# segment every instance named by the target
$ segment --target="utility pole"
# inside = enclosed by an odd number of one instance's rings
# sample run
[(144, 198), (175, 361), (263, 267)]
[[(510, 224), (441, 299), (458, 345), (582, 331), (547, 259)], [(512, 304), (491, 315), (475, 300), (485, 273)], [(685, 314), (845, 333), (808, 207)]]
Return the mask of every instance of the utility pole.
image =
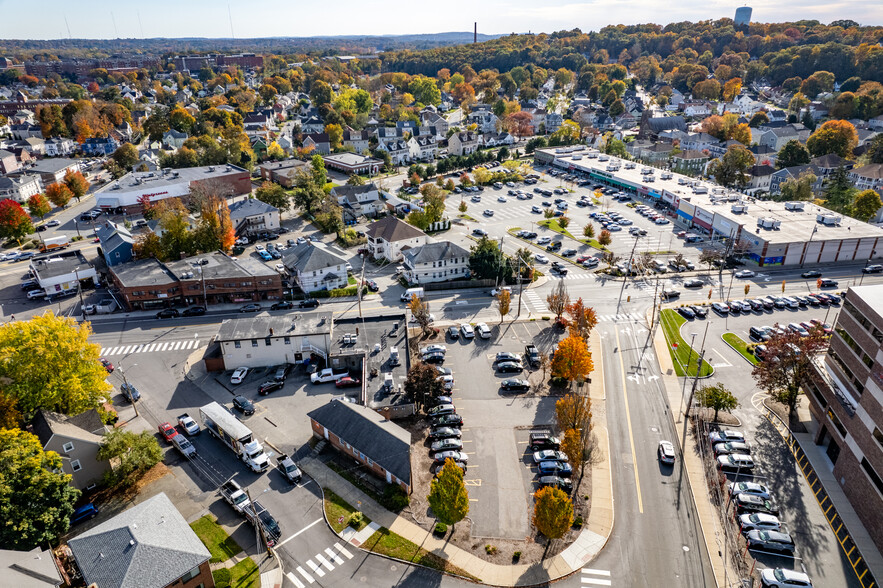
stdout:
[(123, 377), (124, 383), (126, 387), (127, 393), (129, 394), (133, 407), (135, 411), (136, 417), (140, 415), (137, 408), (137, 401), (134, 396), (131, 392), (131, 388), (128, 384), (125, 373), (125, 370), (120, 362), (119, 367), (120, 371)]
[(631, 272), (633, 256), (638, 243), (640, 236), (635, 234), (635, 241), (627, 263), (627, 274), (624, 279), (622, 285), (618, 300), (617, 309), (619, 309), (621, 302), (622, 295), (624, 291), (625, 286)]
[(357, 286), (357, 296), (359, 313), (359, 317), (363, 319), (362, 313), (362, 309), (361, 305), (363, 288), (365, 271), (364, 254), (360, 254), (361, 266), (361, 273), (359, 282)]
[(684, 412), (685, 418), (689, 418), (690, 412), (698, 381), (700, 369), (704, 359), (705, 350), (702, 349), (699, 357), (697, 366), (696, 373), (691, 391), (687, 405)]
[(75, 278), (77, 283), (77, 287), (79, 296), (82, 318), (85, 323), (86, 320), (86, 314), (85, 310), (83, 297), (82, 293), (82, 289), (78, 275), (79, 266), (74, 269), (75, 273)]
[[(519, 256), (518, 261), (517, 276), (519, 289), (518, 296), (518, 309), (517, 313), (516, 318), (520, 318), (522, 303), (523, 281), (521, 273), (521, 268), (523, 261)], [(532, 271), (531, 276), (532, 278)]]
[(265, 530), (258, 517), (256, 508), (252, 500), (249, 489), (246, 487), (244, 490), (249, 500), (249, 505), (245, 508), (250, 508), (254, 517), (253, 522), (255, 524), (261, 540), (266, 550), (268, 556), (272, 556), (272, 552), (268, 542)]

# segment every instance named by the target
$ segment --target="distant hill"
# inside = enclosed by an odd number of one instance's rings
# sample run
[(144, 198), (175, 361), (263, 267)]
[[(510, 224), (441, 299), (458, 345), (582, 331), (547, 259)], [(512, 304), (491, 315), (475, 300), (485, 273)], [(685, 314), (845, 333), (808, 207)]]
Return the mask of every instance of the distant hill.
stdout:
[[(445, 32), (428, 34), (323, 36), (309, 37), (278, 37), (243, 39), (219, 38), (184, 38), (114, 39), (110, 40), (90, 39), (21, 40), (11, 39), (0, 39), (0, 55), (22, 60), (31, 58), (44, 59), (56, 57), (103, 57), (120, 54), (137, 54), (158, 55), (189, 52), (246, 52), (288, 55), (300, 54), (329, 55), (399, 50), (424, 50), (473, 42), (473, 32)], [(478, 42), (496, 39), (503, 35), (492, 35), (478, 33)]]

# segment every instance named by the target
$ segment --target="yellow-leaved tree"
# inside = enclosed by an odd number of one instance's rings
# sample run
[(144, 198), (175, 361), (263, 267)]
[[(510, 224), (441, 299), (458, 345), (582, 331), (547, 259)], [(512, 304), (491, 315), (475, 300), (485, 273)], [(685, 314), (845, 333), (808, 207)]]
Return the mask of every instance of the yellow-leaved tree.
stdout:
[(553, 377), (562, 378), (571, 383), (584, 381), (594, 369), (593, 361), (585, 340), (579, 335), (571, 334), (560, 342), (552, 360), (551, 369)]

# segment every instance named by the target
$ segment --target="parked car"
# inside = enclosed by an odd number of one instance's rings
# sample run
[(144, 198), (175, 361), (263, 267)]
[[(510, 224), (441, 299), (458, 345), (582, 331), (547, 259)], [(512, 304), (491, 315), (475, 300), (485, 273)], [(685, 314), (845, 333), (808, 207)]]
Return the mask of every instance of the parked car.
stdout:
[(155, 315), (157, 319), (170, 318), (177, 318), (181, 315), (177, 309), (163, 309)]
[(277, 468), (290, 483), (297, 484), (302, 478), (302, 472), (292, 458), (282, 452), (277, 458)]
[(730, 495), (733, 496), (740, 494), (747, 494), (759, 496), (766, 499), (771, 499), (770, 489), (767, 486), (753, 482), (733, 482), (728, 485)]
[(72, 515), (70, 521), (70, 525), (73, 526), (86, 520), (94, 518), (100, 511), (90, 502), (77, 508)]
[(530, 434), (529, 441), (529, 449), (534, 452), (547, 449), (558, 450), (560, 447), (560, 439), (548, 433), (542, 432), (535, 432)]
[(141, 399), (141, 395), (135, 386), (127, 382), (120, 385), (120, 389), (126, 399), (130, 402), (134, 402)]
[(773, 515), (761, 513), (751, 513), (741, 515), (737, 518), (743, 533), (753, 530), (769, 530), (778, 531), (781, 527), (781, 523), (777, 517)]
[(443, 452), (436, 453), (434, 457), (434, 461), (440, 463), (444, 463), (448, 459), (452, 459), (457, 462), (468, 463), (468, 455), (460, 451), (441, 451)]
[(738, 494), (733, 500), (737, 514), (756, 513), (761, 513), (765, 514), (778, 515), (778, 509), (770, 499), (766, 499), (759, 496), (748, 494)]
[(432, 344), (424, 347), (420, 349), (420, 354), (425, 355), (433, 353), (446, 353), (447, 349), (445, 345), (437, 344)]
[(538, 451), (533, 454), (534, 463), (539, 463), (543, 461), (558, 461), (567, 462), (568, 460), (567, 456), (563, 452), (554, 450), (541, 450), (543, 451)]
[(568, 494), (572, 492), (573, 488), (573, 484), (570, 479), (552, 475), (547, 476), (541, 476), (538, 480), (539, 487), (553, 487), (561, 490)]
[(682, 315), (684, 318), (691, 319), (695, 318), (695, 312), (688, 306), (686, 306), (677, 308), (678, 313)]
[(242, 313), (257, 312), (261, 310), (261, 306), (258, 304), (247, 304), (239, 308), (239, 312)]
[(522, 365), (518, 362), (510, 361), (503, 361), (505, 362), (498, 363), (496, 367), (496, 371), (503, 373), (520, 373), (523, 369)]
[(442, 404), (432, 408), (427, 411), (427, 414), (430, 418), (438, 416), (453, 414), (457, 411), (456, 410), (453, 404)]
[(289, 301), (281, 301), (275, 303), (271, 305), (270, 310), (285, 310), (294, 308), (293, 302)]
[(475, 333), (473, 327), (468, 323), (462, 323), (460, 326), (460, 330), (464, 338), (469, 339), (474, 338)]
[(195, 307), (190, 307), (184, 310), (182, 314), (187, 317), (194, 316), (200, 316), (206, 314), (206, 308), (202, 306), (193, 306)]
[(694, 305), (690, 307), (693, 311), (697, 318), (706, 318), (708, 314), (708, 310), (705, 306)]
[(711, 306), (714, 311), (721, 315), (725, 315), (729, 313), (730, 309), (728, 305), (720, 302), (714, 302)]
[(450, 437), (452, 438), (444, 438), (436, 441), (431, 444), (430, 449), (432, 453), (443, 451), (458, 450), (462, 449), (463, 445), (460, 439)]
[(236, 368), (231, 376), (231, 384), (236, 385), (241, 384), (249, 372), (249, 368), (243, 367), (239, 367), (241, 368)]
[(502, 381), (500, 385), (501, 389), (508, 391), (530, 391), (530, 385), (528, 381), (524, 379), (514, 378), (512, 379), (507, 379)]
[(786, 569), (776, 569), (768, 568), (761, 571), (761, 585), (765, 588), (813, 588), (813, 585), (808, 576), (804, 573)]
[(709, 439), (712, 445), (719, 443), (734, 442), (745, 442), (745, 437), (741, 432), (732, 430), (723, 430), (721, 431), (714, 431), (709, 434)]
[(451, 339), (455, 340), (459, 339), (460, 332), (459, 328), (455, 325), (454, 326), (450, 326), (447, 330), (447, 334), (451, 337)]
[(457, 438), (461, 437), (462, 434), (460, 430), (452, 427), (436, 427), (431, 429), (428, 435), (429, 439)]
[(448, 414), (431, 417), (430, 424), (433, 427), (461, 427), (463, 423), (462, 417), (458, 414)]
[(779, 531), (757, 530), (747, 532), (746, 539), (749, 549), (765, 551), (771, 551), (791, 553), (794, 551), (794, 543), (790, 534)]
[(354, 378), (350, 376), (345, 376), (335, 381), (335, 386), (338, 388), (357, 387), (361, 385), (361, 381), (357, 378)]
[(261, 384), (258, 389), (259, 395), (267, 395), (272, 392), (280, 389), (284, 386), (284, 382), (280, 381), (272, 380), (273, 381), (268, 381)]
[(660, 462), (666, 464), (674, 464), (676, 459), (675, 449), (672, 443), (663, 439), (658, 445), (658, 457)]
[(725, 443), (719, 443), (714, 445), (713, 450), (716, 456), (735, 454), (744, 454), (746, 455), (750, 453), (750, 448), (746, 443), (736, 442), (729, 442)]
[(250, 415), (254, 414), (255, 410), (255, 406), (250, 400), (243, 396), (238, 395), (233, 398), (232, 402), (234, 407), (245, 415)]
[(171, 443), (171, 439), (175, 436), (179, 434), (173, 425), (167, 422), (163, 422), (157, 427), (160, 433), (167, 442)]
[(299, 308), (318, 308), (320, 304), (317, 299), (306, 299), (299, 302)]
[(437, 353), (432, 353), (422, 356), (422, 361), (426, 363), (433, 364), (439, 364), (445, 361), (445, 353), (435, 352)]
[(567, 462), (552, 460), (545, 461), (541, 461), (538, 465), (537, 468), (539, 475), (556, 475), (560, 477), (571, 477), (573, 471), (572, 466)]

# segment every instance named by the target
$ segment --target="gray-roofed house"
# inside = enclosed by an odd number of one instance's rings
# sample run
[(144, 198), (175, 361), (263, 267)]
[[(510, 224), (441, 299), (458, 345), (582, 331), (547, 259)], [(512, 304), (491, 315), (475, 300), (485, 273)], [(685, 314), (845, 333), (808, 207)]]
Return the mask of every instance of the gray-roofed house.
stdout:
[(411, 490), (411, 435), (407, 430), (395, 424), (370, 408), (352, 403), (338, 400), (332, 401), (308, 413), (313, 434), (317, 438), (326, 440), (339, 451), (361, 463), (370, 471), (390, 484), (396, 484), (409, 494)]
[(299, 286), (306, 293), (321, 290), (329, 290), (346, 287), (348, 279), (345, 259), (330, 251), (324, 244), (307, 242), (285, 250), (282, 258), (283, 264), (288, 272), (292, 275)]
[(74, 416), (70, 416), (43, 410), (38, 411), (31, 422), (30, 429), (39, 439), (44, 450), (56, 452), (62, 459), (62, 471), (72, 476), (71, 485), (80, 490), (90, 490), (100, 483), (104, 474), (112, 469), (109, 460), (98, 460), (97, 455), (106, 430), (97, 411), (93, 409)]
[(42, 550), (38, 547), (28, 551), (0, 550), (0, 572), (6, 584), (18, 588), (46, 588), (60, 586), (63, 582), (52, 553), (48, 550)]
[(169, 129), (162, 137), (162, 142), (163, 146), (169, 149), (180, 149), (188, 138), (188, 134), (174, 129)]
[(40, 176), (26, 174), (17, 176), (0, 176), (0, 200), (5, 199), (11, 199), (23, 204), (32, 196), (43, 191), (43, 185)]
[(373, 256), (382, 259), (392, 262), (401, 261), (406, 250), (427, 244), (429, 240), (427, 235), (415, 227), (404, 222), (393, 216), (388, 216), (368, 225), (366, 229), (367, 240)]
[[(773, 195), (781, 193), (781, 186), (787, 179), (798, 179), (800, 175), (809, 172), (819, 177), (820, 173), (817, 167), (813, 164), (787, 167), (780, 169), (774, 172), (770, 178), (769, 193)], [(820, 183), (817, 179), (816, 187)]]
[(69, 540), (68, 544), (87, 585), (94, 584), (103, 588), (163, 588), (169, 586), (180, 588), (214, 587), (209, 561), (212, 556), (165, 493), (160, 493), (77, 536)]
[(412, 284), (421, 284), (454, 280), (466, 279), (470, 276), (469, 263), (469, 252), (458, 245), (447, 241), (431, 243), (405, 251), (404, 258), (405, 278)]
[(97, 227), (95, 231), (99, 239), (101, 252), (107, 265), (111, 266), (131, 261), (134, 256), (134, 239), (130, 231), (122, 225), (108, 220), (102, 225)]
[(380, 194), (374, 182), (357, 186), (348, 185), (336, 186), (331, 190), (331, 195), (336, 197), (344, 212), (344, 221), (356, 221), (360, 216), (375, 217), (378, 212), (383, 209), (383, 204), (380, 199)]
[[(314, 354), (327, 359), (333, 344), (333, 321), (331, 312), (301, 314), (295, 322), (293, 315), (272, 315), (262, 314), (246, 318), (226, 319), (222, 323), (214, 340), (219, 344), (222, 362), (218, 369), (233, 369), (237, 367), (259, 367), (289, 363), (298, 363)], [(338, 359), (332, 357), (329, 367), (339, 368)]]
[(329, 136), (325, 133), (313, 133), (304, 135), (303, 142), (302, 141), (303, 147), (308, 149), (311, 148), (318, 154), (327, 155), (331, 153), (331, 146)]
[(277, 230), (280, 226), (280, 216), (279, 209), (255, 198), (249, 198), (235, 202), (229, 206), (231, 220), (237, 235), (251, 235), (273, 230)]
[(665, 117), (667, 116), (652, 117), (649, 110), (645, 110), (641, 119), (638, 138), (643, 138), (656, 139), (661, 132), (667, 130), (674, 130), (687, 131), (686, 121), (683, 116), (675, 116)]
[(827, 177), (833, 174), (838, 168), (843, 167), (848, 171), (854, 168), (855, 162), (845, 159), (834, 153), (831, 153), (826, 155), (818, 157), (812, 159), (812, 163), (820, 170), (820, 176)]

